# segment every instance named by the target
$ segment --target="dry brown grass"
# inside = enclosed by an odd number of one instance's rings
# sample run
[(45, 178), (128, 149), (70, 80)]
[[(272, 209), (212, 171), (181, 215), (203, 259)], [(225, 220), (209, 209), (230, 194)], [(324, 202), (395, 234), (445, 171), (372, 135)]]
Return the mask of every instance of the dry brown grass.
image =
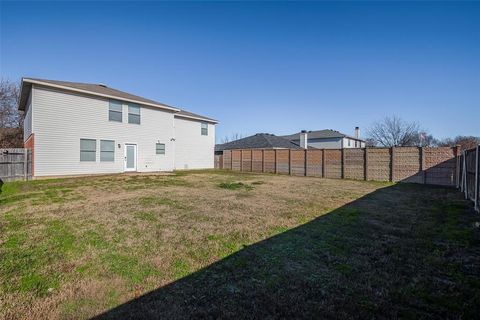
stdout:
[[(325, 214), (335, 212), (342, 215), (342, 223), (356, 223), (356, 213), (346, 208), (353, 201), (358, 209), (369, 213), (364, 220), (374, 230), (381, 230), (387, 239), (395, 239), (409, 227), (386, 211), (387, 219), (382, 218), (379, 208), (399, 213), (400, 199), (408, 200), (401, 209), (406, 212), (403, 218), (418, 219), (417, 211), (419, 207), (431, 208), (432, 204), (425, 205), (405, 188), (394, 190), (378, 199), (356, 200), (369, 194), (374, 195), (382, 188), (389, 189), (390, 185), (381, 183), (225, 172), (204, 171), (200, 172), (181, 172), (176, 175), (122, 175), (48, 180), (6, 184), (1, 196), (0, 223), (1, 284), (0, 289), (1, 309), (0, 316), (6, 319), (42, 319), (89, 318), (156, 289), (161, 288), (233, 254), (238, 254), (253, 244), (302, 225), (307, 225)], [(344, 235), (340, 226), (337, 237), (325, 246), (340, 245)], [(331, 255), (344, 255), (346, 251), (338, 250)], [(317, 264), (317, 266), (328, 270), (328, 266)], [(295, 264), (293, 260), (288, 264), (295, 269)], [(352, 266), (343, 267), (347, 272)]]

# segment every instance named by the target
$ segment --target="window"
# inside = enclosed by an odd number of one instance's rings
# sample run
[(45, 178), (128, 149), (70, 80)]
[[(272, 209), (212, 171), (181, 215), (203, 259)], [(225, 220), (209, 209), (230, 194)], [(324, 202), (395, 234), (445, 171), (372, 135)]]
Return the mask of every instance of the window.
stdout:
[(123, 122), (122, 121), (122, 103), (118, 101), (110, 100), (109, 105), (109, 121)]
[(358, 141), (355, 141), (355, 148), (359, 147), (358, 146)]
[(80, 161), (96, 161), (96, 140), (90, 139), (80, 139)]
[(201, 135), (208, 135), (208, 124), (204, 122), (202, 123), (201, 124)]
[(100, 161), (103, 162), (113, 162), (114, 160), (115, 146), (115, 142), (110, 140), (100, 140)]
[(165, 144), (161, 143), (156, 143), (156, 154), (165, 154)]
[(129, 104), (128, 107), (128, 123), (139, 124), (140, 124), (140, 107), (137, 105), (133, 104)]
[(352, 146), (351, 145), (351, 140), (350, 139), (346, 139), (348, 140), (348, 147)]

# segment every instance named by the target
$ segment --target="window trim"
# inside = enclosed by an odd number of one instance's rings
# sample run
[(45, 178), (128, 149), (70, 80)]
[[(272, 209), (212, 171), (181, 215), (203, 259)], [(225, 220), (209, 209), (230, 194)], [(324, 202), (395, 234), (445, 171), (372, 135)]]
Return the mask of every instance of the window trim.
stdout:
[[(129, 124), (135, 124), (140, 125), (141, 123), (141, 109), (140, 105), (131, 103), (129, 103), (128, 106), (127, 119)], [(130, 115), (133, 115), (138, 116), (139, 121), (138, 123), (134, 122), (130, 122)], [(130, 108), (132, 107), (134, 107), (138, 108), (138, 113), (139, 114), (130, 112)]]
[[(109, 112), (108, 117), (109, 121), (113, 122), (117, 122), (122, 123), (123, 121), (123, 104), (121, 101), (110, 99), (109, 102)], [(110, 115), (112, 112), (118, 114), (120, 114), (120, 120), (117, 120), (111, 119)], [(115, 103), (120, 105), (120, 111), (111, 109), (112, 103)]]
[[(204, 136), (208, 136), (208, 123), (206, 122), (201, 122), (201, 135)], [(205, 129), (205, 134), (204, 132)], [(205, 124), (205, 128), (204, 126)]]
[[(165, 155), (166, 153), (166, 144), (164, 143), (156, 143), (155, 148), (156, 151), (156, 155)], [(159, 144), (160, 145), (163, 145), (163, 149), (163, 153), (158, 153), (159, 150), (161, 151), (162, 149), (158, 149)]]
[[(96, 139), (80, 138), (80, 147), (79, 145), (80, 153), (80, 162), (96, 162), (97, 158), (96, 160), (97, 141)], [(93, 150), (82, 149), (82, 140), (87, 141), (94, 141), (95, 143), (95, 150), (91, 151)], [(82, 160), (82, 152), (86, 152), (93, 153), (94, 155), (94, 160)]]
[[(104, 139), (100, 139), (100, 162), (115, 162), (115, 142), (114, 140)], [(102, 151), (102, 142), (112, 142), (113, 144), (113, 150), (111, 151)], [(113, 159), (111, 160), (102, 160), (102, 152), (105, 153), (105, 152), (112, 153), (113, 155)]]

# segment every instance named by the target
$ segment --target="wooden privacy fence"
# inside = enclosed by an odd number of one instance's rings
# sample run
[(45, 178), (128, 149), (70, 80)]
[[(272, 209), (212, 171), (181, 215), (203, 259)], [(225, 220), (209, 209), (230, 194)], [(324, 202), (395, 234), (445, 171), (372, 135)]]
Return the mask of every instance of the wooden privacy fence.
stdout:
[(473, 201), (475, 205), (475, 210), (480, 212), (480, 154), (480, 145), (476, 146), (478, 147), (472, 149), (463, 151), (460, 157), (459, 183), (457, 185), (465, 195), (465, 198)]
[(0, 149), (0, 178), (3, 182), (19, 180), (30, 180), (32, 177), (32, 158), (31, 149), (18, 148), (10, 149)]
[(223, 169), (223, 155), (215, 155), (214, 158), (214, 168), (217, 169)]
[(260, 172), (343, 179), (390, 181), (399, 181), (451, 186), (455, 186), (458, 182), (459, 147), (430, 148), (408, 147), (394, 147), (390, 148), (321, 149), (261, 149), (227, 150), (223, 152), (223, 169), (228, 169), (240, 171)]

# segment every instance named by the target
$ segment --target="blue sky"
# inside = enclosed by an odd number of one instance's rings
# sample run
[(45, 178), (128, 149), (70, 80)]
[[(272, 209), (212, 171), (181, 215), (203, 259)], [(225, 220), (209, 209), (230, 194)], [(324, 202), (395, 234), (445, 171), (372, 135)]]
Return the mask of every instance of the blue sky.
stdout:
[(357, 2), (208, 3), (112, 2), (1, 2), (0, 61), (1, 76), (15, 81), (23, 76), (104, 84), (218, 119), (217, 141), (232, 133), (252, 134), (258, 132), (286, 134), (305, 129), (312, 130), (330, 128), (352, 135), (355, 125), (365, 129), (375, 120), (394, 114), (410, 121), (417, 121), (436, 137), (480, 134), (480, 2), (433, 3)]

